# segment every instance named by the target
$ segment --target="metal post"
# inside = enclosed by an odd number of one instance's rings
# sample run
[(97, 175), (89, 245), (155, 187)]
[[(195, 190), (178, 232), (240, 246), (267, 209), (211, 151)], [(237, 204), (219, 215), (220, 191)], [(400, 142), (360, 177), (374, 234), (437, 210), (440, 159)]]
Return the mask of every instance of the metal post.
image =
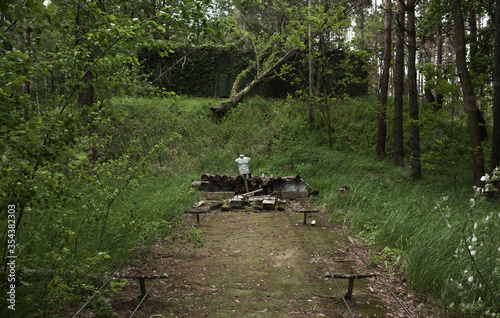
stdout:
[(249, 191), (248, 183), (247, 179), (248, 175), (244, 174), (246, 175), (241, 175), (243, 176), (246, 190), (246, 193), (250, 192)]
[(144, 278), (140, 277), (139, 280), (141, 295), (141, 300), (146, 295), (146, 291)]
[(345, 296), (345, 300), (346, 299), (350, 300), (352, 298), (352, 294), (353, 290), (354, 282), (355, 277), (349, 277), (348, 284), (348, 290)]

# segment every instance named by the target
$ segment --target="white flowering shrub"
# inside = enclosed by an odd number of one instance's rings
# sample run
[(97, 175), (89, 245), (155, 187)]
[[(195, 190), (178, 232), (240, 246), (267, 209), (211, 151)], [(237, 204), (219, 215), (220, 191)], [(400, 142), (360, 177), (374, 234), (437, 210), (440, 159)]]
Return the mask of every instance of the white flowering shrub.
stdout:
[(474, 187), (474, 198), (470, 198), (470, 207), (465, 222), (458, 224), (452, 222), (452, 210), (444, 204), (446, 197), (436, 205), (436, 209), (443, 217), (449, 229), (455, 233), (460, 239), (454, 255), (455, 260), (461, 268), (460, 274), (450, 280), (457, 290), (457, 302), (449, 304), (448, 309), (458, 311), (468, 317), (500, 317), (500, 209), (497, 202), (493, 205), (488, 205), (485, 209), (482, 205), (488, 195), (497, 190), (492, 183), (500, 179), (500, 168), (496, 167), (491, 176), (487, 174), (480, 179), (485, 183), (485, 187)]

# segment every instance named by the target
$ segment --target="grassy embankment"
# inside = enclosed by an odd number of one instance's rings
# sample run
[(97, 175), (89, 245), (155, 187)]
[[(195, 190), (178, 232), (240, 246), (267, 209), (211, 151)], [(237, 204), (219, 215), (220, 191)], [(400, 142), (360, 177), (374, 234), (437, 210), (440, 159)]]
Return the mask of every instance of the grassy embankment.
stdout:
[[(329, 150), (325, 129), (318, 127), (311, 130), (306, 123), (304, 106), (297, 103), (275, 102), (253, 99), (235, 109), (222, 123), (216, 124), (209, 118), (209, 108), (216, 101), (200, 99), (176, 98), (162, 101), (156, 100), (124, 99), (115, 100), (113, 105), (128, 112), (129, 118), (119, 130), (123, 133), (121, 142), (126, 143), (127, 138), (144, 137), (141, 143), (145, 150), (166, 134), (171, 137), (166, 150), (151, 167), (154, 177), (147, 178), (130, 196), (137, 205), (137, 214), (149, 212), (154, 219), (154, 210), (163, 211), (162, 200), (177, 195), (178, 188), (187, 191), (191, 179), (197, 179), (201, 173), (236, 173), (235, 159), (240, 152), (251, 157), (251, 170), (254, 175), (267, 174), (281, 175), (297, 173), (322, 192), (315, 203), (330, 212), (338, 222), (345, 222), (368, 241), (378, 245), (381, 252), (374, 252), (371, 262), (396, 262), (407, 277), (409, 286), (434, 297), (445, 307), (469, 306), (472, 314), (484, 300), (490, 301), (488, 307), (493, 308), (492, 300), (476, 273), (472, 272), (469, 258), (455, 255), (462, 244), (458, 236), (447, 227), (443, 217), (435, 210), (436, 202), (447, 196), (450, 209), (450, 220), (456, 230), (461, 231), (468, 217), (469, 201), (473, 196), (472, 182), (466, 165), (456, 167), (456, 195), (453, 179), (446, 170), (441, 170), (430, 164), (424, 165), (423, 180), (416, 182), (411, 180), (409, 168), (395, 168), (390, 160), (378, 161), (373, 153), (376, 130), (375, 100), (368, 97), (337, 105), (333, 108), (334, 136), (334, 150)], [(476, 232), (480, 240), (489, 240), (489, 256), (478, 260), (488, 281), (499, 281), (493, 265), (500, 239), (499, 230), (485, 226), (485, 230)], [(498, 203), (487, 202), (475, 209), (463, 233), (472, 237), (473, 224), (488, 225), (483, 221), (487, 215), (498, 219)], [(432, 143), (432, 133), (429, 129), (422, 142), (426, 146)], [(339, 187), (350, 186), (350, 192), (341, 197), (337, 195)], [(457, 156), (467, 156), (459, 151), (467, 147), (456, 145)], [(293, 163), (292, 170), (283, 171), (283, 166)], [(468, 282), (471, 276), (476, 276), (474, 283)], [(459, 134), (463, 126), (454, 128)], [(436, 161), (444, 159), (436, 154)]]
[[(123, 98), (114, 100), (107, 106), (115, 112), (126, 114), (124, 122), (117, 121), (113, 130), (111, 142), (99, 151), (100, 159), (68, 179), (61, 178), (56, 186), (67, 194), (57, 205), (41, 202), (36, 210), (28, 211), (20, 234), (24, 243), (18, 247), (20, 268), (37, 269), (43, 274), (41, 279), (24, 277), (16, 295), (20, 301), (19, 313), (48, 315), (56, 308), (62, 308), (93, 294), (102, 282), (87, 283), (88, 278), (104, 276), (122, 266), (137, 250), (136, 246), (146, 246), (158, 236), (169, 236), (175, 228), (171, 222), (198, 199), (198, 194), (190, 188), (191, 179), (198, 179), (202, 173), (237, 173), (234, 159), (241, 153), (252, 158), (251, 170), (254, 175), (266, 174), (282, 175), (299, 174), (322, 193), (315, 203), (331, 214), (334, 220), (347, 223), (351, 230), (379, 247), (368, 261), (374, 264), (397, 263), (395, 270), (405, 273), (409, 286), (437, 298), (443, 307), (461, 307), (472, 314), (494, 308), (492, 293), (499, 283), (499, 240), (500, 216), (497, 202), (486, 202), (469, 213), (469, 200), (473, 194), (468, 166), (456, 163), (456, 183), (450, 174), (453, 158), (461, 158), (467, 163), (467, 146), (443, 138), (448, 124), (445, 118), (438, 124), (423, 112), (422, 143), (425, 148), (433, 150), (432, 160), (426, 160), (422, 181), (414, 182), (409, 177), (409, 168), (395, 168), (390, 160), (378, 161), (373, 153), (376, 130), (376, 100), (368, 97), (333, 105), (332, 115), (335, 132), (333, 150), (329, 149), (325, 126), (318, 116), (317, 127), (310, 128), (307, 123), (305, 106), (300, 103), (251, 99), (233, 111), (219, 125), (211, 121), (209, 107), (216, 104), (214, 100), (176, 97), (164, 100)], [(449, 196), (449, 218), (453, 228), (463, 233), (468, 240), (466, 245), (447, 227), (443, 217), (436, 212), (435, 205), (444, 196)], [(107, 299), (119, 286), (110, 285), (104, 297), (98, 296), (91, 305), (103, 314), (111, 310)], [(142, 168), (138, 165), (158, 143), (160, 152)], [(465, 129), (456, 123), (453, 129), (454, 135), (465, 142)], [(463, 249), (469, 245), (475, 253), (473, 265)], [(339, 198), (338, 189), (346, 185), (352, 190)], [(448, 169), (439, 170), (434, 163), (445, 164)], [(197, 240), (196, 233), (188, 232), (188, 237)], [(483, 277), (479, 276), (472, 265), (479, 267)], [(485, 288), (485, 280), (494, 290)]]

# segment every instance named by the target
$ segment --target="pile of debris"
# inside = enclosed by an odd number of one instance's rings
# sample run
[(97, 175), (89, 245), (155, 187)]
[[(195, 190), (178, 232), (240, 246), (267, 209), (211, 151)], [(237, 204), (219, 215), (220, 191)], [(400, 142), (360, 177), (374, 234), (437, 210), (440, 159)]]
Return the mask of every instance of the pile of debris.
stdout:
[(283, 177), (279, 176), (277, 177), (261, 175), (262, 176), (249, 176), (246, 183), (243, 175), (231, 175), (227, 174), (221, 175), (214, 175), (206, 173), (201, 176), (201, 181), (192, 181), (192, 186), (202, 191), (204, 198), (208, 200), (229, 199), (241, 195), (252, 193), (259, 192), (259, 196), (269, 196), (278, 199), (289, 199), (306, 200), (309, 194), (306, 188), (307, 183), (298, 175)]
[(222, 201), (220, 197), (215, 201), (211, 200), (201, 201), (194, 205), (195, 211), (184, 211), (187, 213), (207, 213), (212, 210), (230, 211), (231, 210), (244, 210), (249, 212), (261, 210), (273, 210), (284, 211), (287, 200), (282, 199), (269, 195), (258, 195), (263, 193), (261, 189), (250, 192), (233, 196)]
[(286, 204), (286, 200), (284, 200), (268, 195), (259, 195), (263, 190), (256, 190), (251, 192), (235, 196), (230, 199), (225, 201), (221, 207), (221, 211), (228, 211), (234, 209), (243, 209), (251, 211), (260, 210), (284, 210), (284, 205)]

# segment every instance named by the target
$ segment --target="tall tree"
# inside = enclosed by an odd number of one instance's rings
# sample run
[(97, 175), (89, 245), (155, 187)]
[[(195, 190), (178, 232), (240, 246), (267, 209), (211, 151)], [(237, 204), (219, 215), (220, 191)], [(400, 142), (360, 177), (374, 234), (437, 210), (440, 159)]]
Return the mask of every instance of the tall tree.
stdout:
[[(236, 106), (246, 95), (251, 89), (279, 73), (279, 68), (298, 52), (307, 50), (309, 24), (311, 24), (313, 43), (318, 43), (318, 30), (327, 34), (343, 34), (343, 29), (350, 21), (340, 0), (321, 1), (320, 5), (312, 5), (310, 9), (305, 3), (298, 1), (286, 1), (282, 0), (266, 2), (254, 0), (252, 1), (236, 1), (239, 10), (251, 10), (252, 14), (242, 15), (243, 21), (239, 22), (245, 26), (245, 33), (249, 34), (244, 38), (254, 49), (255, 60), (248, 68), (238, 75), (229, 100), (211, 108), (216, 117), (221, 118), (230, 109)], [(239, 89), (240, 80), (253, 73), (253, 79), (246, 87)], [(312, 56), (319, 53), (315, 47)], [(308, 17), (311, 10), (311, 21)]]
[(394, 112), (393, 135), (393, 140), (394, 164), (397, 166), (404, 167), (404, 150), (403, 127), (403, 104), (404, 82), (404, 49), (405, 41), (404, 37), (405, 13), (405, 6), (402, 0), (397, 0), (397, 13), (396, 36), (396, 51), (394, 77)]
[(415, 0), (407, 0), (408, 19), (407, 23), (408, 37), (408, 75), (409, 95), (410, 131), (410, 155), (411, 175), (413, 179), (421, 179), (421, 173), (420, 150), (419, 117), (417, 84), (416, 59), (416, 29), (415, 6)]
[(454, 22), (455, 38), (456, 65), (460, 80), (464, 101), (464, 110), (467, 116), (467, 123), (469, 139), (469, 146), (471, 153), (473, 176), (475, 186), (483, 186), (481, 179), (485, 172), (483, 153), (481, 142), (480, 121), (475, 92), (467, 64), (467, 59), (465, 33), (464, 21), (461, 4), (461, 0), (451, 0), (452, 13)]
[(387, 134), (386, 115), (389, 81), (389, 75), (392, 52), (392, 4), (391, 0), (385, 0), (385, 30), (384, 34), (385, 42), (384, 48), (383, 69), (380, 81), (380, 93), (379, 100), (380, 102), (377, 116), (378, 120), (378, 130), (376, 152), (378, 157), (381, 158), (385, 157), (386, 140)]
[[(438, 77), (437, 75), (438, 80), (441, 80), (441, 75), (442, 71), (441, 70), (443, 66), (443, 34), (442, 29), (443, 27), (441, 23), (437, 26), (437, 40), (436, 47), (437, 45), (436, 52), (436, 65), (438, 69)], [(442, 108), (443, 102), (443, 98), (444, 98), (443, 94), (439, 89), (436, 93), (436, 104), (435, 109), (439, 109)]]
[(492, 172), (495, 168), (500, 166), (500, 0), (497, 0), (495, 4), (495, 32), (494, 36), (495, 40), (494, 49), (494, 88), (493, 111), (493, 120), (492, 143), (491, 166)]
[[(308, 77), (309, 85), (308, 111), (308, 116), (309, 124), (312, 125), (314, 124), (314, 114), (313, 103), (314, 85), (313, 81), (314, 77), (314, 60), (312, 46), (312, 30), (311, 21), (308, 22), (308, 52), (309, 56), (308, 57), (309, 61), (308, 65), (309, 69), (309, 79)], [(311, 0), (308, 0), (308, 19), (310, 20), (311, 16)]]
[[(30, 27), (29, 25), (24, 28), (25, 42), (24, 46), (25, 52), (29, 54), (29, 52), (31, 44), (31, 32)], [(23, 88), (23, 94), (28, 95), (30, 92), (30, 84), (29, 80), (25, 80)], [(29, 108), (27, 104), (24, 108), (23, 115), (25, 121), (29, 121)], [(27, 59), (25, 63), (29, 63), (29, 59)]]

